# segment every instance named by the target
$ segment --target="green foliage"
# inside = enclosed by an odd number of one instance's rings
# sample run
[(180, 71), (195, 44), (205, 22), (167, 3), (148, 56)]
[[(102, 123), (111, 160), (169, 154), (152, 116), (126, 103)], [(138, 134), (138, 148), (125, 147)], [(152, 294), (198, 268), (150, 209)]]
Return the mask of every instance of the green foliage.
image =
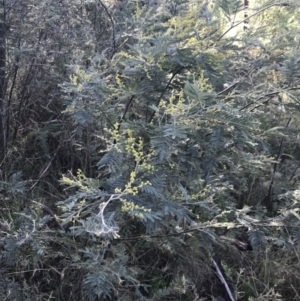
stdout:
[[(218, 263), (236, 299), (243, 300), (294, 299), (298, 297), (299, 209), (299, 93), (298, 3), (293, 10), (272, 1), (258, 1), (249, 7), (249, 28), (243, 32), (243, 1), (231, 0), (209, 1), (89, 1), (56, 2), (50, 7), (46, 1), (31, 1), (25, 4), (13, 4), (7, 21), (9, 25), (7, 75), (7, 107), (0, 113), (6, 118), (8, 147), (5, 159), (1, 164), (0, 198), (4, 209), (0, 216), (1, 228), (0, 257), (1, 261), (0, 298), (7, 300), (197, 300), (226, 294), (224, 286), (219, 283), (211, 262), (213, 257)], [(284, 25), (277, 20), (282, 13)]]

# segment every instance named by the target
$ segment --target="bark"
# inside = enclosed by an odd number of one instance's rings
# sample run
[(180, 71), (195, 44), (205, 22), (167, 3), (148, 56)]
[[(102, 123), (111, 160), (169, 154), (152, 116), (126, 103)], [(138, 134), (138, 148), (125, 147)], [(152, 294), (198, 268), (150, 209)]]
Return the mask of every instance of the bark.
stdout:
[(6, 140), (5, 121), (6, 113), (5, 98), (6, 90), (5, 86), (6, 76), (6, 24), (5, 1), (2, 1), (1, 5), (0, 28), (0, 167), (5, 155), (6, 145)]
[(248, 27), (248, 25), (249, 21), (247, 20), (248, 16), (249, 2), (251, 0), (244, 0), (244, 20), (245, 18), (244, 25), (244, 29), (245, 31)]

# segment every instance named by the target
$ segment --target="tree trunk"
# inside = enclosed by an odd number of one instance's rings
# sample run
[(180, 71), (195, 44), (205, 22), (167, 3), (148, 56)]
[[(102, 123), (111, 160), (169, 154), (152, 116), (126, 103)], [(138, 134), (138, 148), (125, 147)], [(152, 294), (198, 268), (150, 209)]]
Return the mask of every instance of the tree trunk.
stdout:
[(6, 112), (5, 99), (6, 89), (5, 87), (6, 75), (6, 26), (7, 26), (6, 22), (5, 5), (5, 1), (2, 1), (1, 7), (0, 24), (0, 167), (3, 162), (4, 156), (5, 158), (6, 142), (5, 120)]
[(248, 17), (249, 1), (251, 0), (244, 0), (244, 20), (245, 18), (244, 25), (244, 29), (245, 31), (248, 27), (248, 24), (249, 22), (247, 18), (248, 18)]

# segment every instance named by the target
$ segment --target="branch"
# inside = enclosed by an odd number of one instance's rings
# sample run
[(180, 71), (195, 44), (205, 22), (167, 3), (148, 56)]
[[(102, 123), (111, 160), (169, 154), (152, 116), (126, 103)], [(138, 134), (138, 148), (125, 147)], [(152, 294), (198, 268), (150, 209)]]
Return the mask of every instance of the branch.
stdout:
[(287, 181), (290, 182), (292, 180), (297, 170), (300, 166), (300, 161), (298, 165), (296, 168), (295, 168), (289, 180)]
[(54, 213), (48, 206), (44, 205), (42, 205), (43, 210), (47, 212), (50, 216), (52, 216), (55, 221), (60, 229), (65, 232), (65, 230), (61, 223), (60, 223), (58, 219)]
[(279, 91), (273, 91), (275, 92), (271, 92), (259, 97), (253, 101), (243, 107), (238, 110), (241, 111), (247, 108), (258, 101), (266, 97), (267, 97), (269, 98), (265, 101), (264, 101), (253, 108), (250, 110), (252, 111), (256, 108), (257, 108), (263, 104), (267, 103), (274, 95), (277, 95), (281, 92)]
[[(180, 68), (176, 71), (173, 74), (168, 82), (166, 86), (162, 92), (160, 96), (158, 101), (157, 106), (158, 107), (164, 94), (170, 85), (175, 76), (186, 67), (182, 67)], [(154, 117), (156, 112), (154, 111), (149, 120), (149, 123), (151, 123), (151, 121), (152, 121)]]
[(238, 82), (236, 82), (234, 83), (223, 90), (217, 93), (217, 95), (220, 95), (225, 93), (233, 87), (234, 87), (238, 84), (240, 83)]
[[(270, 207), (271, 209), (272, 201), (272, 190), (274, 182), (275, 174), (277, 169), (278, 163), (278, 161), (280, 157), (282, 150), (283, 145), (284, 137), (282, 137), (281, 140), (279, 148), (276, 159), (276, 162), (274, 163), (272, 179), (271, 180), (267, 197), (267, 200), (268, 204)], [(286, 125), (286, 127), (287, 129), (291, 120), (291, 117), (290, 117)]]
[(246, 21), (247, 21), (253, 17), (270, 8), (274, 6), (280, 5), (278, 3), (274, 3), (266, 7), (261, 9), (255, 13), (247, 17), (235, 24), (230, 26), (230, 28), (229, 28), (222, 34), (221, 35), (217, 40), (218, 41), (219, 41), (230, 31), (234, 28), (240, 25), (241, 24), (242, 24)]
[(31, 191), (39, 182), (45, 175), (48, 170), (50, 167), (53, 161), (56, 157), (61, 147), (61, 141), (60, 141), (58, 146), (50, 159), (44, 166), (43, 168), (40, 172), (38, 178), (34, 184), (30, 187), (29, 191)]
[(218, 276), (220, 280), (224, 285), (228, 294), (229, 298), (230, 296), (231, 301), (235, 301), (235, 300), (226, 281), (223, 275), (222, 274), (222, 273), (215, 260), (213, 258), (211, 259), (214, 266), (217, 272)]
[[(205, 231), (206, 229), (217, 228), (222, 228), (227, 227), (221, 224), (220, 224), (216, 224), (206, 225), (195, 228), (189, 229), (174, 233), (171, 233), (163, 235), (142, 235), (134, 236), (127, 238), (117, 238), (114, 240), (121, 241), (126, 241), (142, 239), (163, 238), (178, 236), (185, 234), (194, 232), (199, 231)], [(272, 219), (268, 219), (263, 222), (251, 223), (252, 224), (257, 227), (263, 227), (267, 228), (269, 227), (274, 228), (279, 228), (279, 227), (296, 229), (298, 228), (297, 224), (296, 226), (288, 226), (279, 221), (273, 221)], [(238, 225), (232, 226), (230, 227), (233, 228), (240, 228), (244, 227), (243, 223)]]
[(104, 3), (100, 0), (98, 0), (102, 7), (103, 7), (111, 22), (112, 26), (113, 43), (113, 54), (112, 52), (111, 59), (115, 53), (116, 49), (115, 33), (114, 22), (112, 17)]

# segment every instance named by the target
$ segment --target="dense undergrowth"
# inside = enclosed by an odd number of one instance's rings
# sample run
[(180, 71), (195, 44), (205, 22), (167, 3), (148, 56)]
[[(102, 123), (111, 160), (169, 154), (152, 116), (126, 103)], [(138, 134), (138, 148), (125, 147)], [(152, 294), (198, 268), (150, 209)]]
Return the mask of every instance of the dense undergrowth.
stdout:
[(300, 300), (299, 223), (300, 178), (299, 135), (299, 4), (295, 1), (251, 1), (246, 8), (249, 22), (245, 25), (245, 2), (236, 0), (201, 1), (183, 0), (161, 1), (55, 1), (50, 5), (46, 0), (24, 2), (3, 1), (1, 15), (5, 29), (0, 32), (0, 39), (7, 52), (0, 52), (0, 61), (5, 63), (5, 75), (2, 74), (1, 126), (0, 199), (1, 203), (0, 222), (0, 300), (187, 300)]

